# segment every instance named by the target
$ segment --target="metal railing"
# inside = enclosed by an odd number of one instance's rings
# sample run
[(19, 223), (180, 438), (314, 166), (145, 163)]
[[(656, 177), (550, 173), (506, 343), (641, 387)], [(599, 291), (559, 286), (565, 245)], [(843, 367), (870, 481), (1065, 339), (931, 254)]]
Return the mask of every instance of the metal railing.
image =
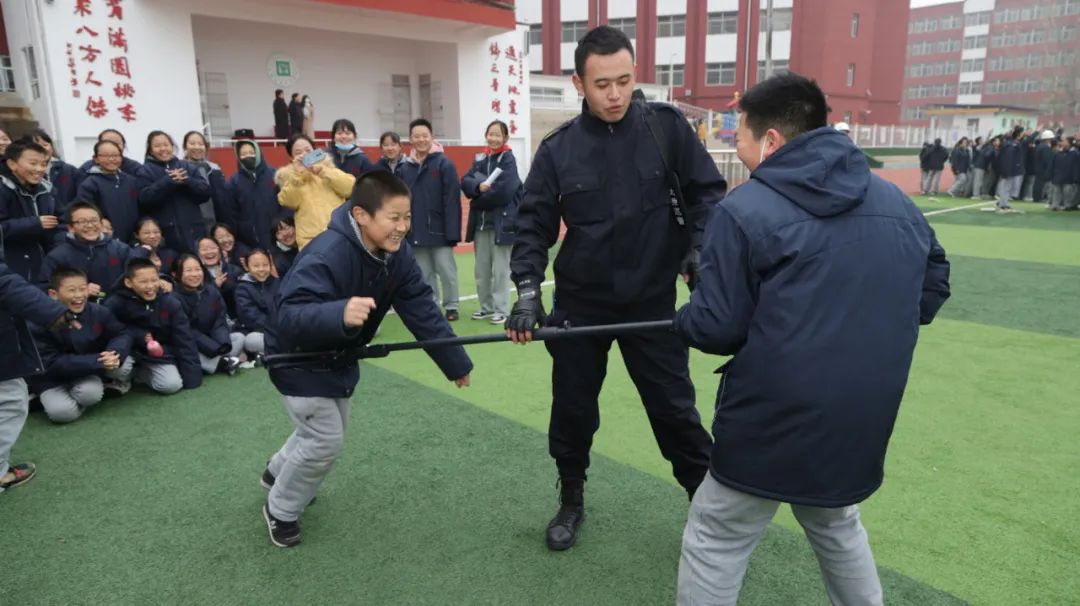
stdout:
[(968, 128), (936, 128), (895, 125), (853, 125), (850, 136), (858, 146), (863, 148), (884, 147), (909, 147), (918, 148), (925, 142), (932, 142), (939, 137), (944, 145), (951, 146), (964, 136), (973, 139), (978, 136), (986, 137), (988, 133), (980, 133)]

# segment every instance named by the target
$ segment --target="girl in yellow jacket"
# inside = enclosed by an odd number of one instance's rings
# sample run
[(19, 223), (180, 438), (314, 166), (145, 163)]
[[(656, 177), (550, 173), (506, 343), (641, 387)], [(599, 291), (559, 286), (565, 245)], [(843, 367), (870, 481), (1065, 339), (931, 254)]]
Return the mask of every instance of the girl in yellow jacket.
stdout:
[(332, 211), (342, 204), (351, 194), (356, 177), (337, 168), (329, 157), (310, 167), (304, 167), (302, 157), (314, 149), (313, 141), (302, 133), (291, 136), (286, 149), (293, 160), (291, 164), (278, 170), (275, 175), (275, 180), (279, 188), (278, 201), (281, 206), (295, 211), (295, 229), (297, 245), (301, 249), (310, 241), (327, 229)]

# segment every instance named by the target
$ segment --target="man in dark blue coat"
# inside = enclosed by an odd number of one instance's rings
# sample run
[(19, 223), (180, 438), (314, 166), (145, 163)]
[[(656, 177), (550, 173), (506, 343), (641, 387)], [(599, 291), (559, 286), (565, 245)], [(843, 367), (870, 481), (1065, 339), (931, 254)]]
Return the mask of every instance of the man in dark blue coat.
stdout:
[(1023, 127), (1017, 125), (1010, 136), (1004, 137), (996, 157), (995, 168), (998, 175), (997, 196), (998, 213), (1015, 212), (1010, 205), (1010, 200), (1019, 196), (1024, 174), (1023, 153), (1020, 146), (1020, 140), (1023, 135)]
[(410, 139), (413, 146), (412, 157), (418, 167), (412, 172), (413, 180), (407, 183), (412, 191), (412, 228), (409, 239), (425, 280), (436, 295), (440, 295), (447, 319), (453, 321), (459, 318), (459, 295), (457, 267), (452, 248), (460, 242), (462, 227), (460, 186), (455, 166), (445, 155), (441, 146), (434, 141), (431, 123), (422, 117), (410, 123)]
[(141, 247), (134, 247), (103, 234), (101, 210), (87, 202), (76, 202), (69, 207), (68, 218), (70, 232), (65, 240), (50, 251), (43, 262), (40, 274), (40, 283), (44, 288), (51, 282), (53, 272), (58, 268), (64, 267), (81, 271), (88, 279), (88, 296), (93, 300), (104, 299), (108, 292), (121, 285), (127, 260), (134, 257), (148, 258), (150, 252)]
[(62, 304), (49, 298), (39, 289), (23, 279), (6, 265), (0, 251), (0, 338), (4, 345), (0, 350), (0, 494), (31, 479), (36, 472), (33, 463), (12, 464), (10, 460), (11, 449), (20, 434), (28, 412), (28, 395), (26, 378), (43, 372), (44, 366), (27, 323), (28, 320), (54, 330), (61, 330), (68, 326), (75, 328), (81, 327)]
[(904, 391), (920, 326), (930, 322), (949, 294), (949, 264), (928, 223), (911, 200), (896, 187), (872, 174), (864, 156), (847, 138), (827, 126), (827, 101), (815, 82), (793, 73), (772, 77), (749, 90), (740, 101), (742, 113), (736, 137), (737, 156), (752, 170), (751, 178), (712, 210), (702, 250), (700, 285), (675, 318), (676, 331), (692, 346), (710, 354), (735, 356), (723, 367), (713, 423), (714, 445), (709, 474), (694, 497), (683, 539), (678, 595), (680, 604), (734, 603), (753, 548), (781, 503), (790, 503), (817, 554), (831, 601), (837, 604), (882, 604), (881, 589), (870, 548), (855, 505), (868, 497), (881, 485), (886, 448)]
[(950, 154), (949, 159), (950, 166), (955, 178), (954, 183), (948, 192), (951, 197), (963, 196), (967, 189), (969, 182), (972, 158), (968, 145), (968, 139), (964, 136), (958, 142)]
[[(336, 351), (341, 352), (287, 367), (269, 366), (270, 379), (284, 397), (286, 409), (296, 429), (267, 465), (261, 482), (270, 492), (262, 513), (274, 545), (287, 548), (300, 543), (299, 517), (329, 472), (341, 450), (352, 395), (360, 376), (356, 358), (345, 350), (365, 345), (373, 339), (385, 315), (392, 307), (418, 340), (452, 337), (454, 332), (443, 318), (405, 238), (409, 225), (409, 190), (403, 181), (385, 172), (375, 171), (358, 178), (349, 201), (333, 212), (329, 228), (305, 246), (287, 275), (282, 279), (277, 296), (277, 316), (266, 335), (267, 353)], [(461, 346), (428, 350), (429, 355), (445, 376), (460, 387), (468, 385), (472, 364)]]
[[(525, 184), (525, 192), (518, 211), (518, 231), (511, 258), (511, 275), (519, 294), (506, 325), (514, 342), (528, 342), (537, 323), (587, 325), (668, 319), (674, 313), (677, 278), (696, 273), (695, 257), (708, 209), (723, 197), (727, 184), (683, 115), (671, 105), (634, 101), (634, 49), (624, 33), (607, 25), (589, 31), (576, 47), (574, 84), (585, 97), (581, 114), (549, 134), (540, 145)], [(609, 349), (616, 339), (628, 371), (637, 388), (663, 457), (671, 462), (673, 474), (689, 496), (694, 493), (706, 473), (711, 442), (695, 407), (695, 390), (689, 376), (687, 347), (673, 333), (649, 333), (546, 342), (552, 360), (552, 403), (548, 453), (555, 459), (560, 481), (560, 508), (545, 531), (548, 549), (565, 550), (573, 545), (584, 516), (584, 490), (592, 441), (601, 421), (598, 400), (606, 372)], [(545, 316), (539, 295), (551, 248), (557, 242), (562, 221), (567, 225), (566, 237), (554, 262), (555, 291), (552, 315)], [(665, 170), (665, 154), (680, 183), (685, 205), (672, 206), (673, 181)], [(663, 151), (650, 131), (650, 119), (667, 145)]]
[(4, 165), (0, 167), (0, 239), (5, 257), (10, 269), (31, 283), (38, 283), (43, 258), (63, 236), (58, 211), (50, 183), (46, 180), (47, 160), (46, 151), (39, 145), (27, 140), (20, 140), (10, 144), (6, 152)]
[(278, 202), (278, 189), (274, 180), (274, 169), (267, 165), (257, 144), (249, 139), (236, 142), (236, 150), (238, 161), (238, 170), (230, 179), (228, 188), (232, 194), (232, 206), (236, 221), (235, 226), (237, 237), (249, 247), (271, 250), (275, 247), (272, 227), (281, 216), (293, 217), (293, 211), (281, 207)]

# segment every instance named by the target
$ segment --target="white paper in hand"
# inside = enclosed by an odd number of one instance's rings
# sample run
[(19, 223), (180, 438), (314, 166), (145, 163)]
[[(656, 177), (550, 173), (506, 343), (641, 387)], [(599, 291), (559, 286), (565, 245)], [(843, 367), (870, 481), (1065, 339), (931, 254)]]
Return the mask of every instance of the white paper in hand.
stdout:
[(496, 179), (500, 176), (502, 172), (501, 168), (496, 167), (483, 183), (491, 186)]

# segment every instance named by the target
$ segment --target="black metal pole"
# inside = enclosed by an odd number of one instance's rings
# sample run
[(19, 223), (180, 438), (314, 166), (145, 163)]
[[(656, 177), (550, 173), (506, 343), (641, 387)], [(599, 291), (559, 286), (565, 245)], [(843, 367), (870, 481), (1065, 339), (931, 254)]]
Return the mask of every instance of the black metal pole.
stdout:
[[(505, 332), (480, 335), (434, 339), (430, 340), (369, 345), (359, 348), (348, 350), (272, 354), (265, 357), (264, 361), (267, 367), (281, 367), (299, 365), (323, 360), (352, 358), (361, 359), (387, 357), (391, 352), (421, 349), (432, 349), (446, 347), (511, 341)], [(533, 331), (532, 336), (533, 341), (541, 341), (590, 336), (601, 336), (625, 334), (638, 332), (670, 330), (672, 326), (671, 320), (660, 320), (579, 327), (546, 327)]]

